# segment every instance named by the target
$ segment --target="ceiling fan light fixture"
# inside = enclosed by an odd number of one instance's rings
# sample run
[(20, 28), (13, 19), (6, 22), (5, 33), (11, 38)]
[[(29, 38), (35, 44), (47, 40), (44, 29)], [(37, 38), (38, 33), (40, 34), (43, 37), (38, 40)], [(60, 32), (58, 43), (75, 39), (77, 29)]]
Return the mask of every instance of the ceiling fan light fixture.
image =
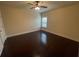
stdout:
[(35, 7), (35, 10), (40, 10), (40, 7)]

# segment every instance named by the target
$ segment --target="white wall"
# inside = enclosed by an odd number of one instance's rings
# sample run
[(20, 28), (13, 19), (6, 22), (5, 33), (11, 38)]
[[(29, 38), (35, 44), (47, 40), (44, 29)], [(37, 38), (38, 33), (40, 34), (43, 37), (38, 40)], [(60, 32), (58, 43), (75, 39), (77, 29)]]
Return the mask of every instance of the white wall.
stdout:
[(48, 25), (47, 29), (42, 29), (52, 33), (59, 35), (64, 37), (69, 38), (71, 39), (79, 42), (79, 4), (76, 5), (68, 6), (61, 8), (60, 8), (53, 10), (47, 12), (42, 14), (42, 16), (47, 16), (48, 18)]
[(36, 12), (23, 8), (12, 7), (8, 6), (10, 7), (6, 6), (8, 7), (3, 7), (1, 11), (2, 11), (3, 20), (5, 28), (6, 34), (8, 37), (11, 36), (17, 35), (30, 32), (39, 30), (40, 26), (40, 14)]
[(6, 38), (4, 26), (3, 21), (1, 14), (1, 9), (0, 12), (0, 57), (3, 50), (4, 43)]
[(1, 9), (0, 12), (0, 37), (3, 45), (6, 38), (5, 28), (4, 27), (3, 20), (1, 12)]

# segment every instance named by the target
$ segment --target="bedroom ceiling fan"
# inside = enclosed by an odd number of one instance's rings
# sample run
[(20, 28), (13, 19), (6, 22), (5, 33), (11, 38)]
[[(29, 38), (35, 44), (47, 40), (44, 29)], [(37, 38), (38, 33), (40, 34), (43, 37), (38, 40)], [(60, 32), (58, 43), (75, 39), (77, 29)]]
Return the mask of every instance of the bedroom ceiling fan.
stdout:
[(39, 5), (40, 1), (36, 1), (32, 4), (33, 3), (26, 3), (33, 6), (32, 7), (31, 9), (40, 10), (42, 8), (47, 8), (47, 6), (41, 6)]

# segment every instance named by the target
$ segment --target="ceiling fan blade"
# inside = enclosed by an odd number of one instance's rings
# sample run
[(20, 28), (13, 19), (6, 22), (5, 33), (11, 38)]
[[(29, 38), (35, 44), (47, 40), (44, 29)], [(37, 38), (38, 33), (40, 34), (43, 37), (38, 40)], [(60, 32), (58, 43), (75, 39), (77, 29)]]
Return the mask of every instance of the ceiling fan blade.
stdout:
[(47, 8), (47, 6), (39, 6), (42, 8)]
[(34, 4), (28, 3), (26, 4), (32, 5)]
[(36, 7), (32, 7), (29, 9), (34, 9)]
[(34, 8), (29, 8), (32, 9)]

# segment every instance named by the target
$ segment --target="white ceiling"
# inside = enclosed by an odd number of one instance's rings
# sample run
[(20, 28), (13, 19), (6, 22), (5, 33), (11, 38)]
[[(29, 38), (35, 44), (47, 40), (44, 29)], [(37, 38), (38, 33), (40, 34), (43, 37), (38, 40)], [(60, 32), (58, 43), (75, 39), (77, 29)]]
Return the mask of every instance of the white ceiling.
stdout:
[[(38, 4), (40, 5), (44, 5), (48, 7), (49, 8), (44, 9), (46, 8), (42, 8), (39, 12), (44, 12), (49, 11), (49, 10), (58, 8), (71, 5), (75, 4), (79, 4), (79, 1), (42, 1)], [(34, 1), (0, 1), (0, 5), (15, 6), (16, 6), (20, 8), (24, 7), (25, 8), (29, 8), (29, 9), (33, 6), (31, 6), (26, 3), (34, 3)]]

